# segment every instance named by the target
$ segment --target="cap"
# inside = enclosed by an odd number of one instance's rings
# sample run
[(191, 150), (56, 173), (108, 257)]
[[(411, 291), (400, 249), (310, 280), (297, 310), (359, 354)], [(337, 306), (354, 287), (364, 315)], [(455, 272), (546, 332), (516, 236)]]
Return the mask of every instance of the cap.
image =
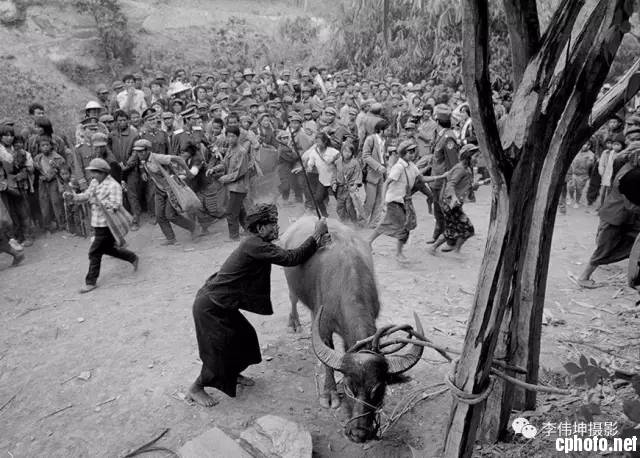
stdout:
[(99, 122), (104, 123), (112, 122), (114, 121), (114, 117), (112, 115), (108, 114), (105, 114), (99, 117)]
[(197, 114), (195, 105), (181, 112), (180, 114), (184, 119), (188, 119), (193, 117)]
[(111, 169), (109, 165), (104, 159), (99, 158), (95, 158), (90, 161), (89, 165), (84, 169), (89, 170), (98, 171), (106, 173), (110, 173)]
[(331, 107), (326, 107), (324, 111), (325, 114), (333, 114), (335, 117), (337, 114), (337, 112), (335, 108)]
[(308, 108), (304, 108), (303, 113), (305, 115), (310, 114), (308, 115), (312, 114), (312, 112), (311, 108), (307, 107)]
[(243, 72), (243, 76), (255, 76), (255, 72), (254, 72), (249, 68), (245, 68)]
[(170, 112), (166, 111), (167, 112), (163, 112), (161, 116), (162, 116), (162, 119), (167, 119), (174, 118), (174, 114)]
[(96, 93), (98, 94), (102, 94), (109, 93), (109, 91), (105, 84), (99, 84), (96, 89)]
[(184, 107), (185, 103), (182, 99), (174, 98), (176, 99), (172, 99), (170, 102), (171, 105), (178, 104), (179, 104)]
[(227, 89), (229, 88), (229, 84), (228, 83), (223, 81), (224, 82), (220, 82), (218, 86), (219, 89)]
[(287, 95), (283, 97), (283, 102), (287, 104), (291, 104), (294, 103), (294, 98), (292, 96), (288, 95)]
[(125, 82), (128, 80), (134, 80), (135, 82), (135, 78), (133, 74), (126, 74), (122, 77), (122, 81)]
[(407, 121), (405, 124), (404, 128), (407, 129), (415, 129), (417, 127), (415, 123), (411, 121)]
[(216, 97), (216, 101), (221, 102), (221, 101), (229, 99), (229, 95), (225, 93), (219, 93)]
[(192, 88), (190, 84), (184, 84), (178, 81), (178, 82), (171, 84), (166, 94), (170, 97), (178, 94), (183, 92), (191, 90)]
[(478, 146), (473, 144), (466, 144), (460, 149), (459, 153), (459, 157), (462, 159), (468, 159), (472, 157), (475, 152), (479, 150)]
[(216, 103), (214, 103), (209, 107), (209, 111), (211, 111), (211, 112), (222, 108), (220, 104)]
[(134, 142), (133, 146), (133, 150), (136, 151), (144, 150), (145, 149), (150, 148), (152, 147), (152, 143), (148, 140), (144, 139), (139, 139)]
[(93, 146), (106, 146), (108, 142), (108, 138), (107, 135), (101, 132), (97, 132), (91, 135), (91, 142)]
[(191, 74), (193, 76), (201, 77), (202, 76), (202, 72), (198, 70), (194, 70), (196, 71), (192, 71)]
[(146, 108), (142, 113), (141, 117), (146, 120), (151, 119), (152, 119), (158, 115), (159, 114), (155, 109), (151, 108)]
[(137, 72), (133, 74), (134, 79), (137, 80), (141, 80), (143, 79), (143, 75), (141, 73)]
[(297, 112), (294, 111), (289, 114), (289, 118), (290, 122), (296, 121), (301, 122), (303, 121), (303, 119), (301, 115)]
[(81, 122), (82, 125), (86, 127), (95, 126), (97, 126), (98, 118), (94, 116), (86, 116)]
[(103, 107), (99, 102), (95, 101), (89, 101), (85, 106), (85, 111), (91, 109), (102, 109)]
[(406, 140), (402, 142), (401, 142), (399, 146), (398, 147), (398, 153), (401, 154), (406, 151), (408, 151), (416, 148), (418, 146), (411, 140)]
[(122, 81), (114, 81), (112, 85), (112, 90), (117, 91), (125, 87)]

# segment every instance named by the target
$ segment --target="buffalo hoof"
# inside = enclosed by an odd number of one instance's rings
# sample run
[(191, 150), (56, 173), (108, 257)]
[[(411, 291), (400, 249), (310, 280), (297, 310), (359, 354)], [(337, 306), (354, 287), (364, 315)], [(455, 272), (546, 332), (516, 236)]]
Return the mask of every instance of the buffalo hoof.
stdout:
[(289, 321), (288, 325), (292, 332), (297, 333), (301, 331), (301, 325), (298, 317), (296, 316), (289, 315)]
[(323, 393), (319, 398), (319, 402), (322, 407), (327, 409), (331, 408), (332, 409), (336, 409), (340, 406), (341, 402), (340, 397), (336, 391), (332, 391), (327, 393)]

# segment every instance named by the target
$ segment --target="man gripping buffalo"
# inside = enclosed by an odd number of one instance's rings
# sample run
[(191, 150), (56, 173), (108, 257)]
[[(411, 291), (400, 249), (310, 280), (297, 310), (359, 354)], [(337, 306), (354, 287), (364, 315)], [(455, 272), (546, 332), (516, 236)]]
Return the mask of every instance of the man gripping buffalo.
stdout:
[(203, 364), (200, 374), (189, 389), (187, 398), (205, 407), (213, 406), (218, 402), (204, 391), (204, 387), (213, 387), (235, 398), (237, 384), (251, 386), (254, 382), (240, 374), (249, 366), (261, 362), (260, 348), (255, 330), (244, 316), (240, 313), (240, 309), (263, 315), (273, 314), (270, 296), (270, 276), (272, 264), (289, 267), (304, 263), (323, 245), (327, 227), (325, 219), (318, 221), (314, 232), (299, 248), (288, 250), (271, 243), (279, 237), (278, 214), (276, 206), (272, 204), (258, 204), (250, 209), (246, 218), (248, 231), (252, 233), (250, 237), (244, 239), (216, 273), (209, 277), (197, 294), (193, 307), (193, 313), (200, 358)]

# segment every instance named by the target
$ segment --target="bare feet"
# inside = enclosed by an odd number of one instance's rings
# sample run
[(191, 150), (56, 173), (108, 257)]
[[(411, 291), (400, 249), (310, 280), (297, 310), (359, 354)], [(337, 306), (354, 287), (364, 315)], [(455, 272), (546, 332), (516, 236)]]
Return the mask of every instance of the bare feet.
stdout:
[(254, 386), (255, 385), (255, 381), (253, 379), (246, 377), (242, 375), (238, 375), (237, 378), (237, 384), (248, 387)]
[(427, 248), (426, 252), (431, 255), (434, 256), (438, 255), (437, 254), (436, 249), (434, 246), (430, 246), (432, 247)]
[(205, 392), (203, 387), (194, 383), (189, 389), (186, 395), (186, 399), (194, 402), (204, 407), (211, 407), (216, 405), (219, 402)]

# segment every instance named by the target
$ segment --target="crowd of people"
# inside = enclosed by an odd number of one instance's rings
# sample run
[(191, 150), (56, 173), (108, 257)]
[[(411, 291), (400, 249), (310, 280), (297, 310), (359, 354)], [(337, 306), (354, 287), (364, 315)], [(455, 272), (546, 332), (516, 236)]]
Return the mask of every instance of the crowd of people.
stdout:
[[(173, 226), (183, 227), (197, 240), (216, 219), (227, 218), (230, 240), (236, 240), (245, 229), (245, 207), (256, 199), (256, 189), (263, 175), (276, 172), (279, 182), (277, 194), (283, 205), (299, 204), (326, 217), (329, 197), (334, 196), (338, 217), (345, 222), (375, 228), (404, 242), (409, 235), (404, 226), (406, 197), (417, 188), (427, 194), (438, 223), (434, 243), (444, 231), (445, 220), (437, 192), (445, 187), (446, 177), (427, 186), (420, 177), (433, 171), (441, 175), (457, 164), (459, 146), (476, 142), (461, 88), (444, 87), (431, 80), (418, 84), (402, 84), (390, 74), (382, 81), (369, 81), (350, 71), (328, 74), (327, 69), (311, 67), (308, 71), (279, 71), (277, 76), (268, 67), (259, 72), (222, 70), (213, 74), (177, 69), (171, 77), (158, 73), (146, 78), (139, 74), (129, 74), (110, 86), (98, 86), (95, 99), (87, 102), (72, 139), (55, 131), (43, 105), (34, 102), (29, 108), (30, 124), (20, 127), (11, 118), (0, 121), (0, 157), (3, 166), (0, 186), (5, 215), (1, 246), (18, 264), (38, 233), (63, 230), (86, 237), (93, 234), (89, 204), (64, 201), (65, 192), (85, 193), (90, 183), (89, 163), (96, 157), (109, 163), (111, 177), (122, 186), (123, 202), (133, 216), (132, 230), (138, 230), (146, 211), (149, 223), (159, 225), (168, 245), (177, 243)], [(193, 189), (203, 205), (190, 213), (178, 211), (166, 175), (177, 177)], [(460, 179), (459, 195), (470, 183), (466, 176)], [(367, 197), (361, 200), (359, 190)]]
[[(266, 175), (276, 175), (279, 182), (272, 199), (282, 205), (303, 205), (307, 211), (328, 216), (327, 203), (334, 198), (337, 217), (347, 224), (374, 229), (369, 242), (384, 234), (397, 239), (397, 260), (404, 261), (402, 249), (417, 222), (411, 196), (418, 191), (426, 195), (428, 209), (435, 220), (430, 252), (459, 250), (475, 229), (463, 209), (465, 201), (475, 201), (474, 190), (490, 177), (479, 149), (463, 87), (450, 87), (431, 79), (419, 83), (401, 82), (390, 73), (381, 81), (370, 80), (353, 71), (330, 72), (326, 67), (293, 70), (264, 68), (260, 71), (223, 69), (209, 73), (178, 68), (173, 74), (127, 74), (121, 80), (97, 87), (95, 99), (88, 102), (71, 139), (55, 131), (43, 105), (34, 102), (29, 108), (30, 125), (18, 126), (13, 119), (0, 120), (0, 193), (3, 210), (0, 250), (13, 255), (15, 266), (24, 259), (24, 251), (39, 233), (65, 230), (78, 236), (96, 236), (89, 202), (73, 197), (90, 189), (92, 175), (88, 165), (96, 158), (107, 162), (111, 179), (122, 188), (122, 203), (133, 216), (132, 230), (137, 230), (144, 221), (159, 226), (165, 238), (163, 245), (177, 244), (174, 226), (187, 230), (194, 241), (208, 232), (210, 224), (225, 217), (231, 241), (246, 233), (246, 207), (258, 199), (258, 190)], [(568, 173), (559, 208), (564, 213), (568, 195), (576, 207), (585, 193), (587, 205), (602, 206), (614, 185), (616, 157), (629, 149), (623, 132), (624, 116), (614, 118), (580, 150)], [(199, 207), (185, 213), (177, 203), (169, 178), (191, 188), (200, 202)], [(499, 120), (511, 109), (509, 89), (494, 92), (494, 109)]]

